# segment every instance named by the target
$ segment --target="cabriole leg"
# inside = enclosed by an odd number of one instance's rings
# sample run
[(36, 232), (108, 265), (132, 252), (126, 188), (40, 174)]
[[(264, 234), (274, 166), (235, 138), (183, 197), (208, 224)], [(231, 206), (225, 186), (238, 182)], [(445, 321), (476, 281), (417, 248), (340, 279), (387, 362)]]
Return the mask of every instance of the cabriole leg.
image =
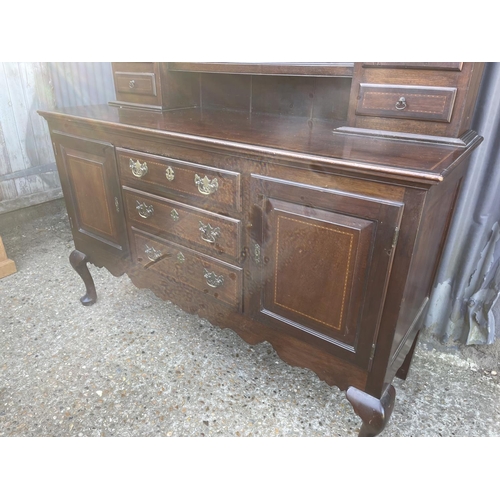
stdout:
[(396, 392), (394, 388), (391, 384), (385, 392), (380, 400), (352, 386), (348, 388), (346, 395), (356, 414), (362, 419), (363, 423), (359, 433), (359, 437), (372, 437), (376, 436), (382, 432), (390, 418), (394, 407), (395, 397)]
[(89, 306), (95, 303), (97, 299), (96, 291), (94, 283), (91, 275), (87, 267), (88, 258), (85, 254), (75, 249), (71, 254), (69, 259), (72, 266), (82, 279), (86, 287), (86, 294), (80, 299), (81, 303), (85, 306)]

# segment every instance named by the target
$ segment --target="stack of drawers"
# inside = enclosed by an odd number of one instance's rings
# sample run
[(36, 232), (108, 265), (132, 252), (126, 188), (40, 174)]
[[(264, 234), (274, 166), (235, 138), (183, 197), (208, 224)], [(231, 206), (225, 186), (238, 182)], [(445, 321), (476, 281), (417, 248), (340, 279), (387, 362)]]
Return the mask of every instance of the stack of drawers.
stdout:
[(206, 166), (125, 149), (116, 149), (133, 261), (160, 274), (167, 279), (200, 291), (236, 311), (242, 311), (242, 286), (243, 272), (238, 263), (241, 252), (241, 219), (223, 215), (201, 208), (209, 203), (213, 210), (219, 210), (224, 213), (239, 214), (241, 210), (240, 197), (240, 174)]

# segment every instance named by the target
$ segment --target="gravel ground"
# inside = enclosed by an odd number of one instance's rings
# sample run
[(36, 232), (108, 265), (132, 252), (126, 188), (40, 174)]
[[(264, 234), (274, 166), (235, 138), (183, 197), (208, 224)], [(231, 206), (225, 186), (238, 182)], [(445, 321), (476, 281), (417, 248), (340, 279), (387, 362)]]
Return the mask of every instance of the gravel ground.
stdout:
[[(222, 330), (159, 299), (150, 291), (136, 289), (126, 275), (115, 279), (108, 271), (90, 266), (98, 294), (98, 302), (88, 309), (80, 305), (79, 298), (84, 292), (83, 283), (70, 266), (68, 256), (74, 247), (63, 201), (57, 201), (0, 216), (0, 232), (9, 257), (16, 262), (18, 273), (0, 280), (0, 436), (356, 436), (361, 423), (342, 392), (321, 381), (312, 371), (288, 366), (276, 354), (268, 342), (251, 347), (230, 330)], [(396, 404), (392, 418), (382, 436), (500, 436), (499, 345), (449, 351), (429, 339), (421, 339), (407, 382), (395, 379)]]

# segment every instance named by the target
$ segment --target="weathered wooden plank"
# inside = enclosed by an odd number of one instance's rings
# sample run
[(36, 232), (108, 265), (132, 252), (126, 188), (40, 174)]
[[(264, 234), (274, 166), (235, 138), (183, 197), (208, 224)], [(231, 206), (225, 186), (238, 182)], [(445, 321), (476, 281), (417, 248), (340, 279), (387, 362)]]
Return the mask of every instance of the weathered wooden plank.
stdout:
[[(5, 148), (10, 151), (11, 147), (18, 160), (20, 152), (23, 162), (16, 162), (16, 168), (11, 170), (19, 171), (28, 169), (35, 166), (53, 162), (54, 160), (52, 147), (45, 122), (37, 113), (37, 109), (41, 109), (41, 100), (38, 94), (44, 92), (45, 83), (42, 65), (38, 63), (3, 63), (3, 69), (7, 92), (9, 100), (3, 114), (0, 118), (4, 119), (9, 129), (9, 138)], [(25, 178), (14, 179), (14, 183), (18, 196), (25, 196), (43, 191), (46, 188), (43, 181), (36, 175), (30, 175)], [(46, 84), (50, 83), (46, 79)]]
[(5, 63), (6, 73), (6, 77), (17, 127), (18, 139), (21, 145), (26, 168), (40, 164), (36, 145), (36, 141), (30, 117), (29, 103), (26, 97), (26, 88), (27, 84), (23, 68), (23, 63)]
[(26, 181), (29, 185), (32, 193), (37, 193), (61, 187), (59, 177), (56, 171), (40, 174), (32, 175), (25, 177)]
[(2, 129), (6, 147), (8, 154), (11, 172), (22, 170), (30, 166), (28, 157), (26, 157), (19, 139), (18, 129), (10, 89), (12, 85), (16, 86), (13, 80), (13, 72), (15, 72), (13, 68), (18, 63), (0, 63), (0, 86), (3, 90), (0, 94), (0, 122), (2, 125)]
[(44, 186), (43, 183), (38, 175), (29, 175), (31, 176), (26, 176), (26, 181), (29, 186), (31, 194), (32, 193), (36, 193), (40, 192), (44, 190)]
[(32, 175), (39, 175), (48, 172), (53, 172), (57, 171), (57, 167), (55, 162), (53, 162), (48, 164), (36, 166), (31, 168), (15, 172), (4, 174), (0, 176), (0, 180), (3, 181), (8, 180), (12, 180), (21, 177)]
[(37, 109), (54, 109), (54, 103), (53, 90), (50, 83), (50, 72), (47, 63), (1, 63), (0, 68), (0, 86), (3, 90), (0, 94), (0, 176), (23, 170), (32, 166), (54, 163), (54, 155), (46, 121), (37, 113)]
[[(39, 109), (44, 109), (51, 110), (55, 109), (56, 105), (55, 95), (49, 63), (41, 63), (40, 72), (37, 73), (36, 86), (36, 92), (39, 99), (40, 106)], [(49, 131), (48, 125), (46, 120), (36, 113), (37, 120), (39, 120), (43, 128), (46, 147), (45, 152), (47, 156), (42, 156), (43, 163), (41, 164), (55, 163), (55, 159), (53, 147)]]
[(5, 181), (0, 181), (0, 202), (7, 200), (15, 199), (18, 195), (16, 185), (14, 180), (9, 180)]
[(61, 189), (61, 185), (59, 176), (57, 171), (51, 171), (39, 174), (40, 181), (44, 183), (45, 189), (51, 190), (56, 189)]
[(20, 74), (23, 85), (24, 95), (30, 128), (30, 132), (27, 136), (27, 140), (32, 137), (33, 141), (34, 153), (36, 153), (36, 165), (44, 164), (53, 161), (52, 147), (48, 138), (48, 131), (45, 125), (45, 121), (41, 116), (37, 114), (37, 110), (41, 108), (41, 104), (39, 96), (39, 92), (43, 92), (43, 72), (41, 63), (19, 63)]
[(26, 196), (30, 194), (32, 194), (30, 184), (26, 177), (20, 177), (22, 178), (14, 179), (14, 180), (18, 194), (19, 197)]
[[(51, 167), (55, 165), (54, 153), (46, 121), (36, 113), (38, 109), (51, 110), (56, 107), (56, 102), (51, 67), (58, 64), (18, 62), (0, 63), (0, 213), (47, 201), (62, 196), (60, 182), (57, 171)], [(96, 76), (97, 67), (95, 63), (62, 63), (60, 69), (62, 73), (55, 76), (62, 78), (66, 94), (71, 94), (74, 105), (88, 104), (99, 99), (101, 73)]]
[(59, 198), (62, 198), (62, 190), (58, 188), (53, 189), (18, 197), (8, 200), (0, 201), (0, 214), (30, 206), (35, 205)]
[[(5, 139), (3, 132), (3, 127), (0, 121), (0, 180), (3, 175), (12, 173), (8, 151)], [(2, 104), (0, 100), (0, 107)]]

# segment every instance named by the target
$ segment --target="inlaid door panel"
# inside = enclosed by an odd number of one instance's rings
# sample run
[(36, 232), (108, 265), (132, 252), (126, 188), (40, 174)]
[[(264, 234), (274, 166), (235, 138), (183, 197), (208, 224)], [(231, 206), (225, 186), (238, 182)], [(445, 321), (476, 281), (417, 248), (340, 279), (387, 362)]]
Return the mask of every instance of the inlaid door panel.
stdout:
[(303, 185), (254, 175), (252, 179), (253, 214), (252, 219), (252, 252), (251, 274), (253, 279), (248, 306), (253, 316), (285, 333), (297, 336), (327, 346), (333, 352), (340, 353), (350, 360), (365, 366), (369, 361), (372, 342), (376, 335), (394, 251), (395, 237), (403, 208), (401, 204)]
[(79, 138), (53, 131), (52, 136), (57, 163), (72, 228), (75, 240), (88, 239), (99, 246), (117, 253), (123, 253), (127, 246), (124, 222), (123, 207), (121, 200), (114, 149), (111, 144)]

